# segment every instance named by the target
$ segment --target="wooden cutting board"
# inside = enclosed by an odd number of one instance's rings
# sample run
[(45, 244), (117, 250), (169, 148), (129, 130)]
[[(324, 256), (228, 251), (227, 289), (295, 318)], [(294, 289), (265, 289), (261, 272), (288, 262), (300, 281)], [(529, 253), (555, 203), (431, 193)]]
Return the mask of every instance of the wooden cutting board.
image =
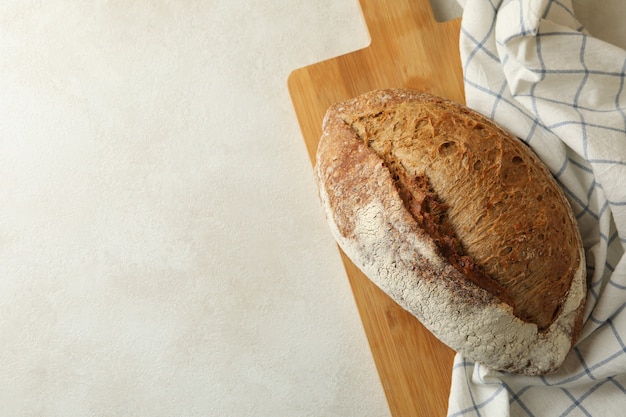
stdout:
[[(367, 48), (296, 70), (288, 78), (288, 87), (310, 157), (313, 164), (325, 112), (330, 105), (374, 89), (393, 87), (422, 90), (464, 103), (463, 79), (458, 46), (460, 19), (442, 23), (435, 21), (429, 0), (359, 0), (372, 42)], [(362, 321), (389, 405), (393, 417), (418, 416), (438, 417), (446, 415), (451, 378), (451, 369), (454, 353), (439, 341), (411, 315), (402, 309), (365, 277), (344, 254), (340, 251)]]

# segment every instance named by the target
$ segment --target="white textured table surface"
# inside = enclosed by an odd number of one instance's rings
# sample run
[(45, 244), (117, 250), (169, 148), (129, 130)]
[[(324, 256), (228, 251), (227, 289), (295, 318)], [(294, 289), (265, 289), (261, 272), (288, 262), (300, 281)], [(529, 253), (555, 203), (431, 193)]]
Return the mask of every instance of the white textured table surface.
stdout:
[(342, 265), (319, 208), (310, 166), (286, 87), (287, 75), (294, 69), (368, 45), (368, 37), (356, 0), (246, 2), (242, 1), (52, 1), (8, 0), (0, 5), (0, 416), (383, 416), (389, 413)]
[(288, 94), (286, 80), (290, 70), (365, 46), (369, 41), (356, 0), (247, 2), (243, 1), (2, 1), (0, 20), (0, 416), (385, 416), (389, 412), (341, 263), (320, 211), (306, 152)]

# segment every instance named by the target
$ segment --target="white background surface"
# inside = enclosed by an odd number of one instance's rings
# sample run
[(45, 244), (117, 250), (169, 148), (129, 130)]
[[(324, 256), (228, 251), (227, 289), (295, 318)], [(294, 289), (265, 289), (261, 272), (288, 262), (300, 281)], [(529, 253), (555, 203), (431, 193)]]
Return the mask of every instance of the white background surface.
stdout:
[(382, 416), (389, 412), (340, 260), (321, 213), (306, 152), (285, 83), (291, 70), (366, 46), (369, 40), (356, 0), (292, 1), (18, 1), (2, 1), (0, 16), (0, 416)]
[(291, 70), (366, 46), (369, 40), (356, 0), (290, 1), (61, 1), (8, 0), (0, 4), (0, 416), (385, 416), (389, 413), (341, 262), (320, 210), (306, 152), (285, 83)]

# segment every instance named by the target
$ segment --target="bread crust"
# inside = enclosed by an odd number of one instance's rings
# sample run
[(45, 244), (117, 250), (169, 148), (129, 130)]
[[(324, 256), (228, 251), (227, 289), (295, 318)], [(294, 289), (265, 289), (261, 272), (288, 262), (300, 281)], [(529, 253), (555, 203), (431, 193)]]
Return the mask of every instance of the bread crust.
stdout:
[[(530, 375), (545, 374), (557, 370), (577, 339), (582, 323), (586, 289), (585, 262), (582, 244), (571, 209), (562, 192), (547, 170), (531, 151), (483, 116), (455, 103), (426, 94), (407, 90), (390, 89), (374, 91), (331, 107), (326, 114), (315, 167), (315, 174), (320, 196), (333, 236), (346, 254), (371, 280), (401, 306), (413, 314), (441, 341), (466, 357), (494, 369)], [(538, 278), (517, 277), (512, 281), (496, 277), (506, 288), (527, 285), (535, 298), (549, 292), (554, 305), (543, 311), (534, 306), (545, 304), (542, 300), (526, 300), (518, 289), (510, 299), (489, 286), (470, 279), (447, 258), (412, 210), (399, 191), (398, 174), (390, 166), (397, 163), (411, 175), (425, 175), (432, 180), (434, 191), (443, 194), (453, 225), (457, 233), (467, 219), (481, 215), (479, 210), (457, 210), (463, 195), (454, 197), (454, 189), (464, 189), (459, 183), (446, 189), (449, 176), (437, 177), (445, 167), (459, 160), (468, 162), (467, 152), (447, 155), (417, 151), (413, 148), (408, 156), (401, 151), (387, 151), (386, 136), (391, 134), (380, 126), (398, 125), (397, 112), (409, 112), (412, 117), (419, 108), (450, 117), (455, 124), (474, 121), (493, 133), (524, 162), (525, 174), (552, 190), (528, 209), (549, 205), (557, 208), (570, 242), (559, 253), (557, 269), (568, 268), (561, 274), (554, 276), (555, 269), (540, 270)], [(485, 182), (485, 188), (502, 193), (502, 189), (488, 187), (487, 180), (503, 182), (502, 175), (479, 177), (471, 187)], [(411, 142), (438, 149), (438, 143), (426, 143), (415, 128), (409, 135)], [(543, 236), (541, 250), (550, 250), (562, 237)], [(512, 221), (507, 216), (491, 219), (490, 234), (505, 227), (496, 222)], [(527, 192), (525, 184), (503, 184), (517, 193)], [(469, 168), (469, 179), (455, 176), (457, 182), (474, 181), (475, 173)], [(371, 120), (380, 129), (373, 135), (366, 125)], [(520, 313), (515, 305), (521, 299), (528, 311)], [(456, 131), (455, 146), (463, 144), (464, 138)], [(528, 253), (532, 247), (524, 244), (519, 252)], [(484, 169), (481, 175), (491, 175), (492, 170)], [(520, 236), (538, 231), (525, 229)], [(440, 125), (446, 135), (450, 125)], [(515, 204), (515, 199), (508, 198), (508, 204)], [(466, 251), (472, 254), (473, 242)], [(443, 160), (446, 165), (442, 169), (438, 164)], [(474, 236), (461, 231), (460, 236)]]

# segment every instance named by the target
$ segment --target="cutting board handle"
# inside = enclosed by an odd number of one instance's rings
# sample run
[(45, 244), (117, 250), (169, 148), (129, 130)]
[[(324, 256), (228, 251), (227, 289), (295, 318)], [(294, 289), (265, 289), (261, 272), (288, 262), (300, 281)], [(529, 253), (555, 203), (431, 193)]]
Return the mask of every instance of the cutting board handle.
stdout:
[(415, 24), (407, 22), (414, 22), (421, 26), (425, 25), (429, 27), (440, 23), (436, 21), (430, 2), (430, 0), (422, 0), (400, 1), (395, 3), (386, 1), (374, 0), (359, 0), (363, 16), (372, 40), (372, 44), (384, 41), (389, 35), (390, 31), (398, 30), (397, 32), (406, 34), (415, 30)]

